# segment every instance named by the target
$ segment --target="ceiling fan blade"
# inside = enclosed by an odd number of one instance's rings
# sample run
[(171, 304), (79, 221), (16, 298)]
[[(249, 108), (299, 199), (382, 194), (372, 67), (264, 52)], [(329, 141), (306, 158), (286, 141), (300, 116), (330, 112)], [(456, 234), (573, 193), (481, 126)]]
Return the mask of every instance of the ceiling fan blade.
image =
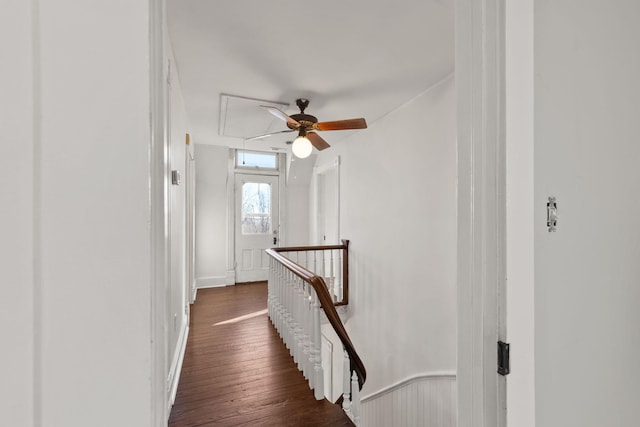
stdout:
[(320, 151), (330, 147), (330, 145), (320, 136), (317, 133), (313, 132), (308, 132), (307, 131), (306, 136), (314, 147), (318, 150)]
[(313, 126), (313, 129), (322, 131), (335, 130), (364, 129), (368, 127), (364, 118), (357, 118), (355, 119), (342, 120), (336, 121), (315, 123)]
[(291, 130), (280, 131), (256, 136), (245, 139), (245, 141), (248, 141), (261, 139), (269, 137), (275, 135), (286, 133), (294, 132), (296, 130), (291, 129)]
[(300, 127), (300, 123), (299, 123), (295, 120), (280, 110), (274, 107), (261, 105), (263, 106), (260, 106), (268, 110), (271, 114), (280, 119), (297, 128)]

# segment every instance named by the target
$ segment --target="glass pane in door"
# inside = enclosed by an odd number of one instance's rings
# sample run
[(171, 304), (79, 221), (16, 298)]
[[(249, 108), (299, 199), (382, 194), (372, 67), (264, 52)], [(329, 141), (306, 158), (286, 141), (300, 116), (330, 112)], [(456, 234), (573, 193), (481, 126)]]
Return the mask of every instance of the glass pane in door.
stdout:
[(271, 185), (264, 183), (258, 183), (248, 182), (243, 184), (242, 189), (242, 201), (241, 210), (242, 234), (246, 235), (261, 234), (271, 234), (272, 230), (271, 217)]

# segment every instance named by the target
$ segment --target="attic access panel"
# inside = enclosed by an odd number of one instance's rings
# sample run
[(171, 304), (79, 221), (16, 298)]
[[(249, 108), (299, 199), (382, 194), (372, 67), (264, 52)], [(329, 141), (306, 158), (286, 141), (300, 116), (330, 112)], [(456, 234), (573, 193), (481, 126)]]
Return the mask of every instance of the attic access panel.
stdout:
[(286, 109), (290, 104), (274, 101), (270, 101), (224, 94), (222, 94), (220, 100), (219, 135), (223, 136), (241, 138), (246, 138), (267, 133), (273, 130), (277, 130), (283, 127), (280, 121), (267, 112), (262, 106), (269, 106), (281, 109)]

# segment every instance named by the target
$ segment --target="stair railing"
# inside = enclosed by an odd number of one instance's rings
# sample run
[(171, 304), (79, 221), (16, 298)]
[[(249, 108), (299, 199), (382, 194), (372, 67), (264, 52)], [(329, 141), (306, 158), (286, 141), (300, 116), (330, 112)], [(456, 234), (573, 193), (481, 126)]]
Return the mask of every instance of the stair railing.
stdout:
[(343, 345), (343, 385), (342, 408), (357, 426), (360, 416), (360, 391), (366, 379), (366, 370), (349, 337), (336, 309), (336, 305), (346, 305), (348, 301), (348, 240), (343, 240), (341, 245), (274, 248), (265, 251), (271, 256), (268, 290), (268, 307), (270, 319), (314, 393), (315, 398), (319, 400), (324, 398), (324, 378), (321, 353), (321, 309)]

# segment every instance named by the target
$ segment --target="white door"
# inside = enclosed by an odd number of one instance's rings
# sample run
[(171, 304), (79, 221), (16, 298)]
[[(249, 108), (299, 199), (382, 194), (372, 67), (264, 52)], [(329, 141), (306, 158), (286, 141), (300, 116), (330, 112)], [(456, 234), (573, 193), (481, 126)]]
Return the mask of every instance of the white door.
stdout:
[(278, 176), (266, 175), (236, 174), (236, 210), (235, 229), (236, 251), (236, 283), (267, 280), (268, 274), (269, 259), (265, 253), (265, 249), (276, 246), (278, 241), (279, 218), (278, 187)]

